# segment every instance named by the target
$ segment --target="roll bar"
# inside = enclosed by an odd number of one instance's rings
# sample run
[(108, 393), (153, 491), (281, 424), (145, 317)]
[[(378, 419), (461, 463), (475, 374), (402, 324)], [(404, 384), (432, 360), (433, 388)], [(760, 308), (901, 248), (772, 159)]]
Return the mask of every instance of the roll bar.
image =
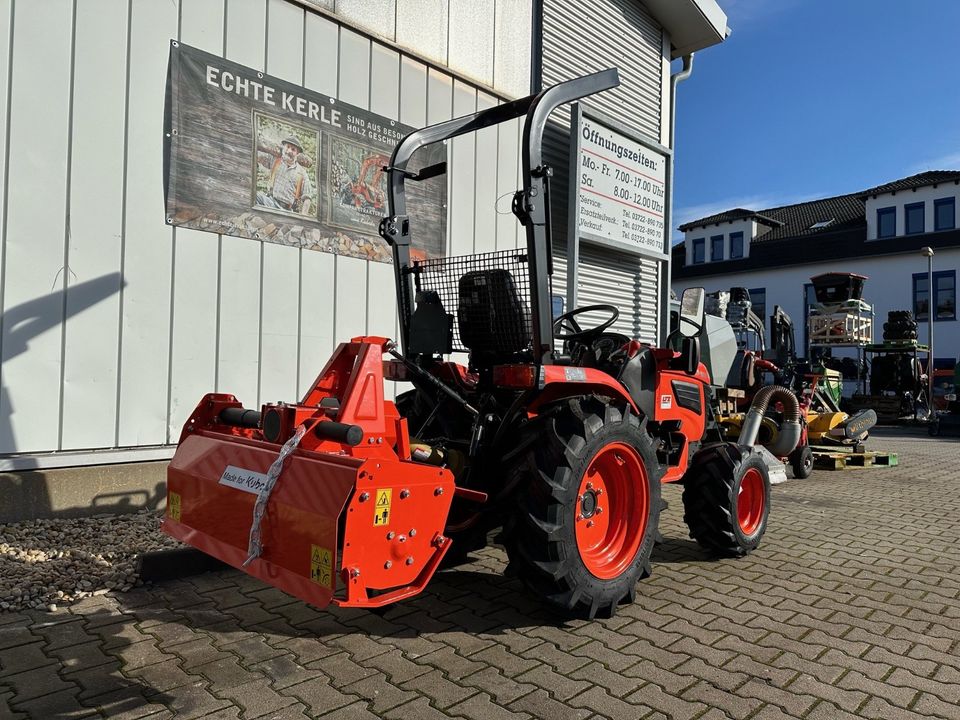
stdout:
[(551, 255), (549, 181), (553, 171), (542, 162), (542, 139), (549, 115), (561, 105), (620, 85), (617, 68), (612, 68), (557, 84), (538, 93), (472, 114), (418, 129), (403, 138), (395, 148), (387, 168), (389, 215), (380, 222), (380, 234), (393, 248), (402, 348), (407, 349), (410, 319), (413, 309), (413, 282), (407, 270), (410, 265), (410, 226), (406, 212), (405, 181), (428, 178), (439, 173), (438, 168), (426, 168), (420, 176), (406, 169), (415, 151), (422, 147), (525, 116), (522, 140), (522, 188), (514, 195), (512, 211), (526, 228), (534, 358), (538, 364), (553, 364), (552, 320), (548, 278), (552, 263)]

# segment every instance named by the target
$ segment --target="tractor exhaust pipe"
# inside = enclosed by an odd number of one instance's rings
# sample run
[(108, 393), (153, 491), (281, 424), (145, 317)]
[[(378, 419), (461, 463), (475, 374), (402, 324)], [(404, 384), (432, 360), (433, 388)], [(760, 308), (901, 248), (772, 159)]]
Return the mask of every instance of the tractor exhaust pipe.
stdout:
[(801, 433), (799, 404), (795, 394), (785, 387), (773, 385), (762, 388), (755, 397), (743, 425), (737, 446), (747, 450), (755, 445), (764, 416), (771, 401), (780, 401), (784, 408), (784, 419), (777, 437), (767, 449), (776, 457), (785, 457), (794, 450), (800, 439)]

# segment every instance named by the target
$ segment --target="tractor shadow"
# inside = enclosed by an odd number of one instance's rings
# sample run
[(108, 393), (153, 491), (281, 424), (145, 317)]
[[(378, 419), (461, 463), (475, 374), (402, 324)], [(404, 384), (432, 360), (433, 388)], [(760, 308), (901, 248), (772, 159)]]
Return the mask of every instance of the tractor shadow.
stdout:
[[(163, 617), (195, 630), (215, 626), (220, 646), (255, 633), (284, 640), (296, 638), (325, 644), (343, 635), (362, 635), (375, 639), (416, 642), (418, 638), (435, 638), (455, 645), (468, 636), (492, 637), (532, 628), (571, 629), (586, 621), (548, 609), (510, 569), (503, 547), (491, 533), (488, 548), (474, 552), (438, 571), (420, 594), (401, 603), (377, 609), (340, 608), (332, 606), (321, 610), (239, 571), (224, 566), (190, 563), (179, 557), (165, 572), (151, 572), (152, 586), (140, 590), (142, 597), (130, 611), (140, 623)], [(655, 545), (652, 556), (653, 573), (658, 565), (715, 563), (718, 559), (688, 538), (665, 536)], [(126, 596), (115, 596), (122, 608)]]
[(682, 538), (663, 538), (662, 542), (656, 544), (652, 554), (651, 561), (655, 573), (657, 564), (676, 564), (709, 563), (717, 562), (720, 558), (709, 553), (693, 540)]
[[(157, 687), (145, 677), (137, 677), (145, 644), (137, 642), (150, 636), (138, 636), (125, 621), (125, 616), (99, 605), (100, 598), (91, 598), (76, 605), (72, 612), (29, 610), (23, 612), (29, 623), (29, 631), (36, 639), (32, 645), (4, 650), (4, 665), (22, 665), (28, 670), (12, 677), (30, 679), (11, 682), (13, 693), (9, 707), (14, 718), (43, 718), (47, 720), (70, 720), (98, 712), (107, 717), (123, 716), (138, 717), (161, 711), (176, 699), (162, 687)], [(32, 656), (25, 652), (29, 648), (55, 662), (30, 670)]]
[[(371, 638), (403, 641), (434, 636), (439, 640), (455, 643), (466, 634), (491, 637), (540, 626), (567, 629), (581, 625), (585, 620), (556, 612), (543, 606), (506, 567), (498, 553), (483, 551), (469, 556), (462, 564), (439, 571), (421, 594), (401, 603), (376, 610), (334, 607), (319, 609), (232, 568), (184, 578), (158, 581), (140, 591), (151, 599), (127, 610), (141, 623), (160, 617), (192, 629), (216, 628), (218, 646), (256, 633), (280, 640), (299, 638), (323, 642), (345, 635), (364, 635)], [(681, 563), (694, 564), (717, 561), (692, 541), (669, 537), (655, 547), (652, 560), (655, 574), (657, 564)], [(125, 595), (117, 594), (116, 600), (123, 608)]]
[(465, 565), (439, 571), (423, 592), (410, 600), (380, 609), (336, 608), (319, 609), (243, 573), (232, 569), (210, 572), (193, 577), (158, 581), (139, 589), (136, 604), (125, 608), (125, 594), (114, 595), (119, 607), (139, 624), (161, 621), (178, 624), (191, 631), (215, 630), (214, 645), (222, 646), (249, 637), (251, 633), (265, 636), (271, 645), (295, 638), (323, 643), (345, 635), (364, 635), (372, 639), (409, 640), (434, 636), (442, 642), (447, 635), (454, 635), (447, 642), (455, 643), (465, 635), (495, 636), (527, 628), (550, 626), (562, 629), (580, 621), (545, 609), (520, 581), (468, 561)]

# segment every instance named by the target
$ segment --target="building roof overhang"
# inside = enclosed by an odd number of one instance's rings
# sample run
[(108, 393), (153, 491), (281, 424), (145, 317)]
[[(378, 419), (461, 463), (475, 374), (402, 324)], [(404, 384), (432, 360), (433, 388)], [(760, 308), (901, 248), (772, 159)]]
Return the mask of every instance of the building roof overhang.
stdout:
[(715, 0), (644, 0), (645, 5), (653, 16), (669, 34), (671, 41), (671, 59), (675, 59), (720, 43), (729, 35), (726, 15)]

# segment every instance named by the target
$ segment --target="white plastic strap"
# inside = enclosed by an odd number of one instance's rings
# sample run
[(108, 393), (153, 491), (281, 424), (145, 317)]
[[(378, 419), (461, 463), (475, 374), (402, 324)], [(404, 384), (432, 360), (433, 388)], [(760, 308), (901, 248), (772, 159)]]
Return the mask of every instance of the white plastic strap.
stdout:
[(253, 521), (249, 532), (248, 556), (241, 567), (245, 567), (262, 554), (262, 547), (260, 526), (262, 518), (266, 511), (267, 504), (271, 493), (282, 471), (285, 459), (297, 448), (307, 428), (302, 423), (296, 430), (294, 434), (282, 447), (276, 459), (270, 467), (267, 473), (267, 481), (258, 494), (253, 513)]

